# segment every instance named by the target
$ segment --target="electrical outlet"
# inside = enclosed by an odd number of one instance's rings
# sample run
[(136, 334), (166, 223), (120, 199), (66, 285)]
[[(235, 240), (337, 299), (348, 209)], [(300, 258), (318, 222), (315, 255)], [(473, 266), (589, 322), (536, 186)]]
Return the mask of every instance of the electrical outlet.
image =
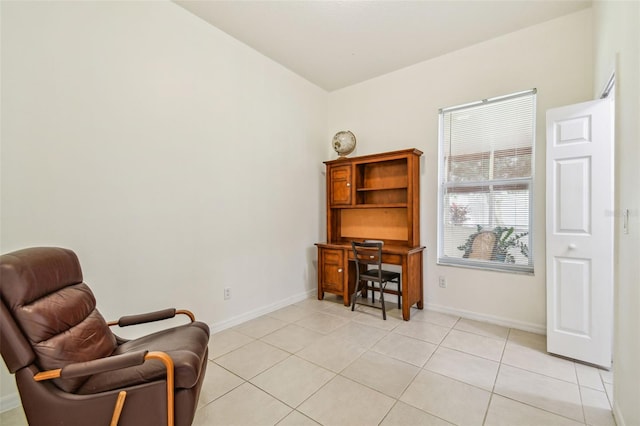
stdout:
[(446, 288), (447, 287), (446, 282), (446, 278), (443, 276), (439, 276), (439, 287), (444, 288)]
[(231, 289), (229, 288), (224, 288), (224, 300), (229, 300), (231, 297)]

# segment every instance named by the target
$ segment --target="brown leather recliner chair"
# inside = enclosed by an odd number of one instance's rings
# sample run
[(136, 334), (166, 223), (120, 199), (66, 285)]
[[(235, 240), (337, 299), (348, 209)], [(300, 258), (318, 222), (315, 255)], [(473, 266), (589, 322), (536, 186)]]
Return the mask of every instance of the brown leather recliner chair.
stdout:
[[(30, 425), (116, 425), (147, 426), (169, 425), (186, 426), (192, 423), (207, 365), (209, 329), (206, 324), (195, 321), (191, 312), (172, 309), (121, 318), (111, 323), (106, 322), (96, 308), (96, 301), (90, 289), (84, 282), (78, 258), (72, 251), (60, 248), (29, 248), (0, 256), (0, 351), (10, 372), (14, 374), (25, 413)], [(192, 321), (188, 324), (167, 329), (133, 340), (120, 339), (110, 331), (112, 325), (125, 326), (171, 318), (178, 314), (187, 314)]]

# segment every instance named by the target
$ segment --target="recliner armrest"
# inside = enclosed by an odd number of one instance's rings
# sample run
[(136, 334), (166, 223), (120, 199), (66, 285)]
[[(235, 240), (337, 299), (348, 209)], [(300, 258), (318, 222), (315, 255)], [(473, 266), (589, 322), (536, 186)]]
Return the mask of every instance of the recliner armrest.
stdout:
[(135, 352), (98, 359), (85, 362), (70, 364), (60, 369), (51, 370), (38, 373), (33, 377), (37, 381), (59, 378), (72, 378), (86, 376), (126, 368), (144, 363), (147, 355), (149, 351), (138, 351)]
[(195, 317), (192, 312), (185, 310), (177, 310), (174, 308), (170, 308), (166, 309), (147, 313), (125, 316), (121, 317), (119, 320), (110, 322), (107, 324), (110, 326), (119, 325), (117, 326), (122, 327), (158, 321), (172, 318), (176, 316), (176, 314), (182, 314), (188, 316), (193, 323), (195, 321)]
[[(90, 361), (81, 363), (70, 364), (60, 369), (44, 371), (34, 375), (34, 381), (40, 381), (61, 378), (70, 378), (91, 375), (120, 369), (142, 364), (147, 360), (157, 360), (163, 363), (166, 370), (167, 416), (167, 426), (174, 426), (175, 422), (174, 414), (175, 406), (174, 383), (175, 385), (174, 370), (174, 364), (172, 358), (165, 352), (154, 351), (150, 352), (145, 350)], [(122, 390), (118, 396), (112, 418), (111, 425), (117, 425), (124, 403), (127, 392)]]

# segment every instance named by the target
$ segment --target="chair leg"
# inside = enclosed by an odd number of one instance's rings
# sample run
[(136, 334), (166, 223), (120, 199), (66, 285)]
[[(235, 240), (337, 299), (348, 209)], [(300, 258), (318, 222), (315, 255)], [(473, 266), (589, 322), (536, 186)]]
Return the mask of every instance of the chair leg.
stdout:
[(399, 280), (397, 284), (398, 296), (397, 294), (398, 300), (398, 309), (401, 309), (402, 295), (401, 287), (401, 283)]
[(359, 283), (356, 283), (355, 287), (356, 287), (354, 292), (352, 296), (351, 307), (351, 311), (354, 311), (356, 300), (357, 295), (359, 286)]
[(386, 320), (386, 313), (384, 297), (384, 288), (383, 283), (380, 283), (380, 298), (382, 307), (383, 319), (384, 320)]
[[(354, 311), (355, 307), (356, 299), (359, 291), (362, 286), (363, 281), (358, 281), (355, 286), (355, 288), (354, 292), (352, 296), (351, 310)], [(366, 287), (366, 283), (365, 281), (365, 285)]]

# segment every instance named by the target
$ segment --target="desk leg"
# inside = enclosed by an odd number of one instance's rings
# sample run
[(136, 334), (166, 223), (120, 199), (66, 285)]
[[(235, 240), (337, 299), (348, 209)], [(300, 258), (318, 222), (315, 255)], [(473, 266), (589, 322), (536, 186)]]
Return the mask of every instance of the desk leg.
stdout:
[(343, 285), (343, 300), (345, 306), (350, 306), (351, 304), (353, 292), (354, 292), (357, 284), (356, 281), (357, 274), (356, 273), (356, 265), (354, 261), (349, 261), (348, 256), (348, 251), (345, 251), (344, 258), (344, 263), (347, 264), (347, 273), (344, 280)]
[(318, 300), (323, 300), (324, 298), (324, 293), (322, 285), (322, 281), (323, 277), (320, 267), (318, 269), (318, 285), (317, 296)]
[(423, 253), (421, 252), (414, 259), (417, 264), (415, 268), (417, 272), (417, 277), (416, 277), (419, 288), (419, 299), (417, 302), (417, 307), (422, 310), (424, 306), (424, 295), (423, 276), (424, 278), (423, 269)]
[(407, 256), (403, 256), (402, 265), (402, 311), (404, 321), (410, 321), (410, 314), (411, 306), (416, 304), (418, 309), (423, 309), (424, 304), (423, 279), (423, 266), (422, 251)]
[(412, 277), (408, 265), (408, 256), (403, 256), (402, 261), (402, 277), (401, 275), (402, 283), (402, 316), (405, 321), (410, 321), (410, 309), (414, 302), (412, 301), (411, 292)]
[(318, 300), (324, 300), (324, 292), (322, 284), (324, 278), (323, 276), (324, 270), (322, 250), (319, 246), (317, 252), (317, 296)]

